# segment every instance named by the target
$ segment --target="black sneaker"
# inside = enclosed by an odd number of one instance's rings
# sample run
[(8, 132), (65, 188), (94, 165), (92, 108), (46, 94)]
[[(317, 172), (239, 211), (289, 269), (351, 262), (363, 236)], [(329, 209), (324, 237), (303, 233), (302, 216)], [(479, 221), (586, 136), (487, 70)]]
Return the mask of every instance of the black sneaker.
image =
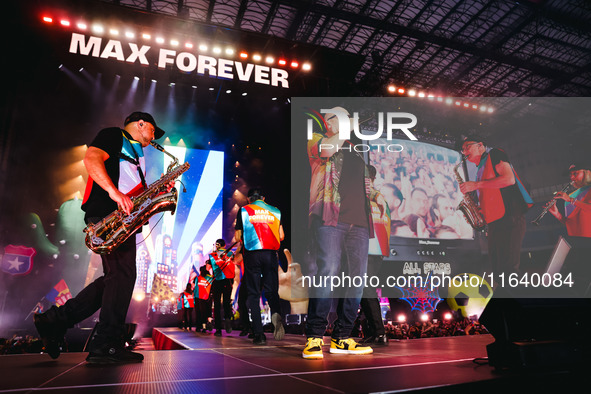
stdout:
[(240, 332), (239, 336), (241, 336), (241, 337), (249, 335), (250, 331), (249, 329), (244, 329)]
[(112, 364), (138, 363), (143, 361), (144, 357), (141, 353), (133, 352), (124, 348), (115, 346), (106, 346), (106, 347), (96, 350), (91, 351), (85, 360), (90, 364), (101, 364), (99, 365)]
[(47, 353), (53, 359), (57, 359), (65, 346), (65, 341), (64, 336), (67, 329), (58, 323), (50, 321), (46, 314), (36, 314), (34, 316), (34, 323), (43, 343), (43, 351)]
[(266, 345), (266, 338), (264, 334), (259, 334), (261, 335), (254, 335), (253, 344), (256, 345)]
[(232, 328), (231, 321), (230, 319), (225, 319), (224, 322), (224, 327), (227, 334), (228, 332), (228, 334), (232, 332)]

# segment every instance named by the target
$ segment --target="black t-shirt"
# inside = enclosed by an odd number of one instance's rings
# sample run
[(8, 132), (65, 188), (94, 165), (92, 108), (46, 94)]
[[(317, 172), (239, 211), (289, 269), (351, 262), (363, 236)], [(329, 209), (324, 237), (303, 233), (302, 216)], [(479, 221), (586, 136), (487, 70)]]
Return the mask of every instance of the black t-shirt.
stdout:
[(341, 203), (339, 213), (339, 222), (347, 223), (368, 228), (368, 216), (366, 210), (365, 175), (365, 161), (354, 151), (343, 150), (344, 155), (342, 171), (340, 176), (339, 185), (339, 192), (341, 199)]
[[(107, 173), (117, 188), (122, 192), (128, 194), (133, 194), (133, 189), (141, 189), (141, 178), (138, 171), (137, 166), (121, 158), (122, 154), (131, 159), (137, 159), (145, 170), (143, 155), (143, 151), (140, 143), (136, 141), (125, 131), (117, 127), (102, 129), (89, 146), (98, 148), (106, 152), (110, 157), (104, 162)], [(83, 201), (82, 208), (85, 212), (85, 220), (97, 218), (103, 218), (117, 209), (117, 203), (110, 198), (107, 192), (97, 184), (89, 177)]]
[[(516, 179), (516, 183), (507, 187), (499, 189), (505, 206), (505, 216), (510, 216), (514, 214), (523, 214), (527, 209), (527, 205), (517, 184), (517, 177)], [(496, 165), (502, 161), (510, 164), (507, 154), (502, 150), (494, 148), (490, 150), (489, 155), (490, 155), (491, 163), (494, 169), (495, 174), (498, 175), (496, 169)]]

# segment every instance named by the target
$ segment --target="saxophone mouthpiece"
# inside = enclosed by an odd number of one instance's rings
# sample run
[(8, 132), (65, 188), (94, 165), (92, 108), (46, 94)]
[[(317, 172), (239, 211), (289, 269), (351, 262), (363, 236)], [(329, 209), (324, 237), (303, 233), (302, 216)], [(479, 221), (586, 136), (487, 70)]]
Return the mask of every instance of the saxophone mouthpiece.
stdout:
[(162, 152), (164, 152), (164, 148), (160, 145), (154, 141), (151, 141), (150, 143), (153, 147)]

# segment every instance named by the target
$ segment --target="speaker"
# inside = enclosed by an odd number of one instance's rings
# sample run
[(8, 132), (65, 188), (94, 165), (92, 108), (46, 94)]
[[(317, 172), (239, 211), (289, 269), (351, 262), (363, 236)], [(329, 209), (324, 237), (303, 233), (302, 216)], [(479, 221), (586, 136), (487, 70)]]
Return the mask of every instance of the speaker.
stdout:
[(480, 321), (496, 340), (487, 346), (489, 364), (496, 368), (514, 368), (569, 367), (589, 362), (590, 348), (588, 338), (591, 327), (591, 299), (523, 299), (513, 298), (506, 292), (499, 289), (483, 311)]

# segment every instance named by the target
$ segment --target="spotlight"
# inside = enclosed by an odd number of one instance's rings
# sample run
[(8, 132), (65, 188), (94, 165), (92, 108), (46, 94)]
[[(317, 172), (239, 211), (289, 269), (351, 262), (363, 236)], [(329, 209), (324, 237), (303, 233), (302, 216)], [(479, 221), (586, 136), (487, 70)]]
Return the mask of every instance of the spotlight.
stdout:
[(245, 93), (242, 93), (242, 96), (247, 96), (247, 92), (243, 92)]
[(392, 93), (396, 91), (396, 87), (393, 85), (389, 85), (387, 89), (388, 91)]
[(202, 45), (199, 45), (199, 50), (203, 51), (207, 51), (208, 50), (208, 46), (204, 44), (200, 44)]
[(164, 38), (160, 37), (158, 37), (157, 36), (156, 41), (159, 44), (163, 44), (165, 42)]
[(129, 31), (125, 32), (125, 37), (126, 37), (131, 39), (135, 37), (135, 34), (132, 32)]
[(270, 56), (268, 56), (265, 58), (265, 62), (269, 64), (273, 63), (274, 62), (274, 58)]
[(257, 54), (254, 54), (253, 56), (253, 60), (258, 61), (260, 61), (262, 59), (261, 55)]
[(306, 71), (310, 71), (311, 69), (311, 64), (309, 63), (304, 63), (302, 66), (302, 70)]
[(70, 22), (67, 20), (61, 20), (60, 23), (63, 26), (69, 27), (70, 26)]
[(279, 59), (278, 62), (279, 65), (285, 66), (287, 63), (288, 62), (284, 59)]
[(142, 39), (143, 38), (147, 40), (150, 40), (151, 39), (151, 35), (146, 33), (143, 33), (142, 35)]
[(170, 44), (173, 46), (177, 46), (179, 45), (179, 41), (178, 40), (174, 40), (174, 39), (170, 41)]
[(242, 59), (246, 59), (248, 58), (248, 54), (245, 52), (240, 52), (239, 57)]
[(215, 47), (212, 49), (213, 53), (217, 54), (221, 54), (222, 50), (220, 47)]
[(109, 33), (114, 36), (118, 36), (119, 35), (119, 31), (115, 29), (111, 29), (110, 28)]
[(81, 22), (77, 23), (77, 25), (78, 29), (82, 30), (86, 30), (87, 29), (87, 25), (85, 23)]
[(231, 90), (226, 90), (226, 94), (232, 93), (231, 92)]
[(444, 319), (447, 320), (451, 320), (452, 318), (452, 314), (448, 312), (444, 314)]
[(403, 314), (399, 314), (397, 317), (397, 321), (402, 323), (406, 321), (406, 316)]
[(423, 314), (422, 314), (420, 318), (421, 320), (421, 321), (425, 322), (429, 320), (429, 316), (425, 313)]
[(186, 48), (191, 49), (193, 48), (193, 44), (188, 42), (185, 44), (185, 46)]
[(291, 65), (292, 68), (297, 68), (299, 65), (300, 64), (296, 61), (292, 61), (290, 65)]
[(225, 53), (230, 56), (234, 55), (235, 52), (233, 48), (226, 48)]
[(445, 101), (446, 104), (451, 105), (453, 102), (454, 101), (450, 98), (447, 98)]
[(405, 93), (405, 89), (403, 88), (398, 88), (398, 90), (397, 90), (399, 94), (403, 94)]
[(42, 18), (43, 21), (47, 23), (52, 23), (53, 21), (54, 20), (50, 17), (46, 16)]
[(104, 32), (104, 30), (103, 26), (99, 25), (93, 25), (92, 29), (95, 33), (99, 33), (100, 34)]
[(414, 97), (415, 95), (416, 97), (416, 91), (412, 89), (408, 91), (408, 96)]

